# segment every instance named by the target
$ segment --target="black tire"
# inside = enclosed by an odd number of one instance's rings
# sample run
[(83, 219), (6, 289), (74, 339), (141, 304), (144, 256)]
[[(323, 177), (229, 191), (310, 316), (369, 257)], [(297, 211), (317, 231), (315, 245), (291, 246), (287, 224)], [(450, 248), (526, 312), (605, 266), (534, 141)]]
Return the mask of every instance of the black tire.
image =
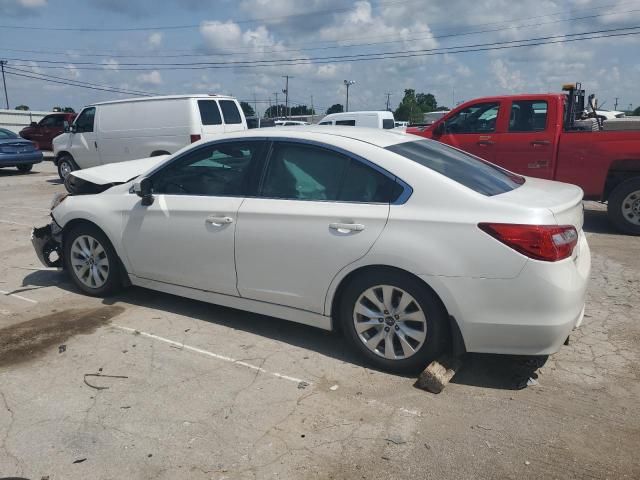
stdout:
[[(63, 255), (64, 266), (74, 284), (84, 293), (91, 296), (103, 297), (111, 295), (121, 289), (120, 272), (120, 261), (111, 243), (104, 233), (94, 225), (88, 224), (81, 224), (74, 227), (64, 236)], [(107, 272), (101, 271), (100, 280), (104, 279), (104, 283), (93, 287), (85, 283), (80, 277), (78, 272), (83, 270), (74, 266), (74, 259), (80, 259), (76, 252), (72, 252), (72, 248), (76, 239), (81, 237), (89, 237), (97, 241), (104, 251), (104, 256), (101, 254), (94, 257), (95, 262), (106, 258), (108, 263), (108, 268)]]
[[(338, 316), (343, 330), (350, 343), (360, 355), (364, 357), (369, 364), (386, 371), (406, 373), (419, 371), (444, 351), (446, 347), (449, 334), (448, 330), (447, 313), (436, 294), (428, 287), (413, 277), (400, 271), (380, 269), (356, 277), (347, 285), (342, 295), (338, 311)], [(426, 319), (426, 338), (422, 344), (412, 355), (399, 359), (388, 359), (368, 348), (356, 330), (354, 319), (356, 305), (362, 294), (372, 288), (381, 285), (386, 285), (402, 290), (410, 295), (418, 304)], [(380, 332), (379, 327), (383, 329), (388, 328), (387, 318), (378, 325), (372, 326), (373, 333)], [(389, 326), (389, 330), (396, 328), (394, 324)], [(401, 347), (398, 337), (397, 349)], [(388, 321), (393, 320), (389, 315)]]
[(608, 216), (611, 223), (619, 230), (627, 234), (634, 235), (640, 235), (640, 177), (636, 177), (625, 181), (618, 185), (609, 196), (608, 203)]
[(33, 167), (33, 165), (32, 164), (28, 164), (26, 165), (18, 165), (17, 168), (20, 173), (27, 173), (31, 171)]
[[(72, 157), (68, 154), (64, 154), (59, 157), (57, 164), (58, 173), (61, 180), (64, 181), (66, 178), (65, 171), (71, 172), (77, 169), (74, 161)], [(68, 171), (67, 169), (68, 166)]]

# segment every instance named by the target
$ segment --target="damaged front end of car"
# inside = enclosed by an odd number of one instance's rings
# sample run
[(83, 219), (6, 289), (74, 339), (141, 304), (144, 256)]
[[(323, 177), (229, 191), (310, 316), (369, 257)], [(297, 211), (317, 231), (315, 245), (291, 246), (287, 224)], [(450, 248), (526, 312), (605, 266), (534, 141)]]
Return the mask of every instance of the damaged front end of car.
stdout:
[(31, 234), (31, 242), (39, 259), (45, 266), (50, 267), (62, 268), (62, 230), (55, 221), (43, 227), (34, 227)]

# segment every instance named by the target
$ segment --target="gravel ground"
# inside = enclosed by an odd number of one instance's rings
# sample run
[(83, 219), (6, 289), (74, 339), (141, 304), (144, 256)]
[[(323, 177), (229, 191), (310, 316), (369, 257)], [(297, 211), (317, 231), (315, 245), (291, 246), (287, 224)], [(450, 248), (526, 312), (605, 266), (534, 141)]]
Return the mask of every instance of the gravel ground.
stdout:
[(640, 239), (616, 234), (609, 228), (602, 205), (586, 204), (586, 227), (594, 261), (584, 324), (567, 345), (536, 372), (538, 384), (518, 391), (516, 385), (536, 370), (518, 358), (471, 354), (452, 383), (437, 396), (413, 388), (414, 379), (370, 370), (354, 357), (340, 336), (296, 324), (136, 288), (108, 300), (80, 296), (61, 272), (39, 266), (28, 239), (31, 225), (45, 225), (50, 197), (63, 190), (49, 162), (37, 166), (29, 176), (0, 170), (0, 460), (0, 478), (17, 476), (32, 479), (256, 479), (260, 478), (393, 479), (563, 478), (592, 479), (640, 478), (637, 450), (640, 443), (640, 324), (639, 319)]

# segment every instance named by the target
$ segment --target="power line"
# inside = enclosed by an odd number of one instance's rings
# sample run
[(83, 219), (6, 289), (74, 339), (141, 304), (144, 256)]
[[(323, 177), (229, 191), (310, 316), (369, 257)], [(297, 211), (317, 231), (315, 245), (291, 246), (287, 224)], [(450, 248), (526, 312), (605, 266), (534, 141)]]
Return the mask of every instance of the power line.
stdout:
[[(122, 63), (120, 70), (124, 71), (173, 70), (186, 70), (265, 67), (333, 63), (342, 63), (358, 61), (416, 57), (481, 51), (498, 50), (550, 44), (558, 44), (600, 38), (636, 35), (640, 32), (632, 32), (613, 34), (611, 33), (640, 29), (640, 26), (628, 27), (532, 38), (526, 39), (464, 45), (426, 49), (389, 51), (385, 52), (330, 56), (324, 57), (307, 57), (288, 59), (235, 61), (221, 62), (155, 63)], [(68, 64), (68, 62), (52, 60), (42, 60), (38, 64), (39, 68), (68, 68), (40, 64)], [(94, 62), (77, 62), (73, 66), (78, 69), (95, 70), (92, 66), (102, 65)], [(32, 59), (13, 58), (9, 60), (25, 62), (32, 62)], [(22, 64), (20, 66), (30, 66)]]
[(10, 65), (7, 65), (7, 69), (18, 72), (41, 76), (45, 78), (60, 80), (77, 83), (88, 86), (100, 87), (120, 90), (124, 93), (127, 93), (143, 95), (158, 95), (151, 92), (139, 90), (129, 89), (120, 88), (109, 85), (92, 83), (63, 77), (40, 73), (29, 70), (20, 69)]
[(153, 96), (151, 95), (141, 94), (137, 94), (130, 92), (123, 91), (112, 88), (103, 88), (80, 84), (60, 81), (44, 78), (18, 73), (11, 72), (7, 70), (6, 73), (8, 75), (14, 76), (34, 79), (46, 82), (60, 84), (82, 88), (109, 92), (114, 93), (124, 94), (138, 96)]
[[(240, 50), (210, 53), (186, 53), (170, 55), (158, 54), (154, 55), (146, 54), (86, 53), (35, 50), (25, 49), (0, 48), (0, 50), (47, 55), (61, 55), (69, 57), (74, 57), (78, 56), (87, 57), (130, 58), (171, 58), (228, 56), (241, 55), (262, 55), (291, 52), (366, 47), (398, 43), (402, 43), (426, 39), (439, 39), (466, 36), (517, 29), (537, 27), (545, 25), (617, 15), (638, 12), (640, 9), (624, 10), (585, 16), (573, 17), (545, 22), (539, 22), (534, 24), (512, 25), (490, 29), (434, 35), (431, 30), (417, 31), (412, 33), (428, 32), (432, 34), (425, 36), (380, 42), (339, 45), (334, 45), (306, 48), (296, 48), (277, 50), (249, 51), (252, 47)], [(491, 25), (495, 23), (480, 24), (474, 26)], [(540, 17), (531, 17), (525, 20), (529, 20)], [(268, 45), (259, 45), (255, 47), (270, 46)], [(524, 19), (515, 19), (511, 21), (523, 20)], [(335, 40), (339, 42), (343, 40)]]
[[(165, 30), (179, 30), (200, 28), (203, 24), (199, 23), (195, 24), (171, 25), (147, 27), (137, 27), (133, 28), (123, 27), (114, 28), (96, 27), (44, 27), (17, 25), (0, 25), (0, 28), (26, 30), (57, 31), (86, 32), (121, 32), (142, 31)], [(338, 8), (278, 16), (238, 20), (230, 20), (226, 21), (238, 24), (246, 24), (279, 21), (294, 18), (322, 15), (328, 15), (353, 10), (353, 6), (344, 8)], [(376, 6), (382, 6), (399, 4), (420, 1), (422, 0), (400, 0), (388, 1), (380, 0)]]

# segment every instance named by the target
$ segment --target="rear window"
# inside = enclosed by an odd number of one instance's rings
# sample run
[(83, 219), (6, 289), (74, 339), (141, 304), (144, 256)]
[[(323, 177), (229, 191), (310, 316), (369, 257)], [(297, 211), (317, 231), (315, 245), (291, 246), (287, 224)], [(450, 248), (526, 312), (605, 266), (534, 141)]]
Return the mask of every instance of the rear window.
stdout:
[(382, 124), (383, 129), (391, 129), (395, 128), (395, 121), (392, 119), (383, 119)]
[(220, 105), (224, 118), (225, 124), (242, 124), (242, 118), (238, 109), (235, 102), (230, 100), (221, 100)]
[(218, 125), (222, 124), (222, 121), (219, 109), (216, 101), (212, 100), (198, 100), (198, 105), (201, 117), (201, 121), (203, 125)]
[(490, 196), (501, 194), (513, 190), (524, 183), (525, 179), (488, 162), (438, 142), (429, 140), (419, 140), (388, 146), (386, 149), (416, 162), (449, 178), (483, 195)]

